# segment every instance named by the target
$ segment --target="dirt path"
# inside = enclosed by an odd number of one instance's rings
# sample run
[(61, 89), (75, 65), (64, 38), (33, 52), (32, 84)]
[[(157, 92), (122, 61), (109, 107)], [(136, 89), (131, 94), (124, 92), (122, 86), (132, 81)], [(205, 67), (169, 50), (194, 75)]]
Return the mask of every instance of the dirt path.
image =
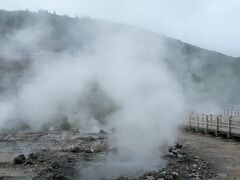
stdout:
[(191, 147), (192, 151), (202, 158), (213, 164), (214, 168), (214, 170), (218, 175), (219, 179), (240, 179), (240, 140), (225, 139), (225, 138), (208, 135), (200, 134), (192, 132), (183, 132), (181, 138), (180, 136), (180, 141), (182, 141), (186, 146)]

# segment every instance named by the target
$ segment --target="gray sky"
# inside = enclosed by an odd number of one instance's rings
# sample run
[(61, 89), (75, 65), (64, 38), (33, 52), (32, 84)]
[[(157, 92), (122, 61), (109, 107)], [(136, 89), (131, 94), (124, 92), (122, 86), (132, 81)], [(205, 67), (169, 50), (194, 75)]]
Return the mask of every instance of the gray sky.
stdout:
[(240, 0), (0, 0), (0, 9), (14, 10), (19, 9), (27, 9), (35, 11), (41, 8), (47, 9), (51, 11), (55, 11), (59, 14), (67, 14), (72, 16), (79, 15), (86, 15), (94, 18), (98, 18), (135, 25), (172, 37), (176, 38), (189, 43), (205, 48), (217, 51), (234, 56), (240, 56)]

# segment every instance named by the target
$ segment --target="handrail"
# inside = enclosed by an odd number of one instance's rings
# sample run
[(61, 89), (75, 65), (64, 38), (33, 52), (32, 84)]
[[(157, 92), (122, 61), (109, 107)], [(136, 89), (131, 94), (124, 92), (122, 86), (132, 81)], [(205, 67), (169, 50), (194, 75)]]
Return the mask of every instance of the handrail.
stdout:
[(228, 138), (229, 138), (234, 135), (239, 135), (240, 137), (240, 111), (232, 110), (224, 110), (224, 113), (222, 114), (217, 115), (213, 114), (203, 114), (193, 113), (189, 113), (188, 118), (188, 127), (189, 129), (193, 129), (197, 132), (202, 131), (206, 132), (204, 133), (214, 132), (216, 136), (219, 134), (226, 134)]

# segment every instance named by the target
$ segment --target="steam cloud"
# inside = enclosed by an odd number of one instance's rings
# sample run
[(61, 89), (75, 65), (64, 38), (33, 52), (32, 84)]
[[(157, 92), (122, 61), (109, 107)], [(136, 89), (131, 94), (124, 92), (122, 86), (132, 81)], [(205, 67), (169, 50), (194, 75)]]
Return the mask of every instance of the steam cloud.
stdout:
[[(146, 169), (158, 165), (159, 161), (159, 146), (168, 143), (173, 143), (177, 132), (177, 127), (181, 122), (181, 118), (184, 112), (184, 100), (182, 90), (172, 73), (163, 60), (165, 51), (164, 43), (150, 35), (138, 32), (131, 28), (127, 31), (115, 30), (110, 28), (107, 32), (100, 27), (96, 31), (95, 38), (90, 45), (86, 45), (80, 50), (73, 53), (66, 51), (56, 55), (39, 47), (39, 40), (52, 30), (42, 28), (42, 23), (32, 29), (26, 28), (22, 29), (14, 34), (13, 38), (8, 39), (7, 53), (9, 58), (17, 62), (11, 52), (17, 52), (14, 42), (22, 43), (29, 51), (33, 52), (32, 57), (34, 60), (28, 67), (23, 76), (18, 80), (14, 86), (17, 92), (5, 93), (1, 96), (0, 112), (1, 116), (0, 122), (2, 128), (13, 127), (20, 122), (26, 122), (34, 129), (39, 129), (47, 124), (54, 125), (59, 124), (62, 118), (65, 117), (73, 124), (85, 132), (95, 132), (103, 128), (109, 131), (114, 128), (116, 131), (112, 139), (112, 145), (118, 149), (118, 158), (123, 157), (128, 158), (127, 166), (123, 166), (121, 170), (125, 170), (130, 167), (135, 169), (142, 168), (141, 164), (145, 163)], [(105, 168), (111, 165), (106, 164)], [(119, 171), (113, 175), (118, 175)], [(75, 34), (78, 30), (79, 29), (75, 29)], [(116, 162), (120, 159), (115, 158)]]

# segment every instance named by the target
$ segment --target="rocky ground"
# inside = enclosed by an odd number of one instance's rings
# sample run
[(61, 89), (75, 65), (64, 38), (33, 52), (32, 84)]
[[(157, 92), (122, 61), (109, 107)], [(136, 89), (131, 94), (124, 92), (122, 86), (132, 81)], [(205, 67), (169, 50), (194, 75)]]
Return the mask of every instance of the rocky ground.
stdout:
[[(30, 133), (4, 133), (0, 134), (0, 179), (27, 179), (42, 180), (46, 179), (53, 180), (84, 179), (81, 175), (81, 167), (79, 170), (79, 164), (85, 162), (95, 162), (100, 161), (108, 153), (117, 151), (108, 144), (108, 137), (111, 134), (107, 134), (103, 131), (96, 133), (89, 134), (79, 133), (76, 129), (69, 132), (52, 132)], [(163, 158), (167, 160), (168, 164), (165, 168), (147, 172), (143, 172), (134, 178), (124, 177), (114, 178), (119, 180), (130, 179), (144, 179), (148, 180), (175, 179), (211, 179), (216, 178), (215, 170), (212, 166), (212, 164), (208, 162), (206, 157), (202, 158), (201, 153), (199, 153), (197, 149), (193, 148), (189, 140), (189, 134), (183, 133), (183, 137), (179, 138), (178, 142), (175, 146), (165, 149)]]
[(77, 132), (72, 131), (64, 133), (59, 132), (37, 133), (26, 133), (20, 134), (6, 133), (1, 134), (0, 139), (0, 179), (32, 179), (36, 180), (53, 179), (74, 179), (80, 176), (76, 170), (76, 163), (83, 161), (90, 161), (97, 158), (108, 150), (110, 150), (107, 144), (107, 136), (104, 131), (94, 134), (80, 134)]
[(222, 136), (217, 137), (213, 134), (207, 134), (191, 132), (183, 132), (179, 140), (181, 140), (186, 146), (191, 148), (190, 152), (193, 152), (203, 159), (207, 160), (213, 167), (213, 171), (217, 174), (217, 178), (215, 179), (234, 180), (240, 180), (240, 152), (239, 154), (240, 146), (240, 139), (236, 137), (235, 138), (227, 139), (226, 137)]
[(163, 180), (184, 179), (210, 179), (214, 177), (216, 177), (216, 175), (213, 171), (212, 167), (210, 163), (202, 159), (195, 154), (190, 147), (184, 145), (180, 143), (178, 143), (174, 146), (169, 148), (168, 154), (167, 152), (165, 156), (165, 157), (168, 161), (167, 167), (156, 171), (154, 171), (145, 173), (144, 175), (136, 179), (147, 180)]

